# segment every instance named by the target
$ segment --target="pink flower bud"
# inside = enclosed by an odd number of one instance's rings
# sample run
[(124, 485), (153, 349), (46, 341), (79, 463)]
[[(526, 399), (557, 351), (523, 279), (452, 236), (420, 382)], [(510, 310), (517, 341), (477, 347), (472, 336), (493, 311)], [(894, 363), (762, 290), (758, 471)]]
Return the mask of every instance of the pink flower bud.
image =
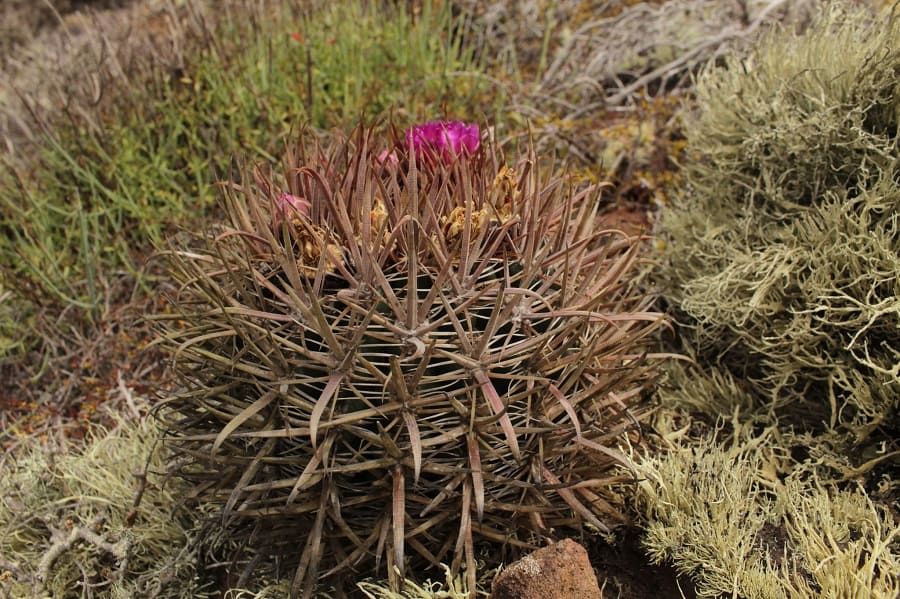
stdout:
[(387, 165), (398, 165), (399, 160), (395, 152), (386, 150), (384, 150), (377, 156), (377, 160), (380, 164)]
[(283, 191), (275, 200), (276, 219), (291, 219), (298, 215), (305, 217), (309, 216), (311, 205), (309, 201), (304, 198), (299, 197)]

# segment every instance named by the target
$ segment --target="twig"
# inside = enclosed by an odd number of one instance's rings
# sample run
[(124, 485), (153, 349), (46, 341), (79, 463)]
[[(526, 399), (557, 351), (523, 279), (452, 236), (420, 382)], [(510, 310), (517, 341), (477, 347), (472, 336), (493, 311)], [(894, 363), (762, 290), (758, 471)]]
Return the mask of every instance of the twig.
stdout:
[(133, 474), (137, 480), (137, 486), (133, 497), (132, 508), (125, 518), (126, 525), (131, 526), (136, 518), (140, 504), (147, 487), (147, 472), (146, 469), (142, 472), (137, 472)]
[(136, 419), (140, 419), (141, 415), (134, 401), (132, 393), (124, 381), (121, 369), (117, 373), (117, 382), (119, 390), (132, 416)]
[(39, 593), (44, 591), (43, 584), (50, 576), (50, 571), (56, 561), (67, 552), (79, 541), (83, 541), (104, 552), (108, 553), (120, 561), (120, 568), (127, 558), (132, 543), (130, 538), (126, 537), (119, 541), (114, 543), (108, 541), (93, 530), (105, 520), (105, 514), (96, 516), (87, 526), (73, 526), (65, 538), (60, 538), (63, 533), (58, 529), (48, 526), (56, 540), (45, 553), (39, 562), (37, 579), (39, 588)]
[(607, 104), (618, 104), (630, 97), (637, 91), (658, 78), (669, 75), (673, 72), (678, 70), (696, 57), (711, 48), (716, 47), (737, 36), (735, 29), (731, 28), (718, 36), (695, 47), (678, 58), (647, 73), (634, 81), (615, 94), (607, 98)]

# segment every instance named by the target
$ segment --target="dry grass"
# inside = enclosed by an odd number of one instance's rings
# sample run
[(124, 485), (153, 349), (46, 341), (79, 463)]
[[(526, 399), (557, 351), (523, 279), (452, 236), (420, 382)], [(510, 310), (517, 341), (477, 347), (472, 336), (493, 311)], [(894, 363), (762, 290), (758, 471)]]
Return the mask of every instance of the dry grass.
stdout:
[[(43, 138), (71, 113), (91, 131), (103, 127), (102, 114), (115, 110), (124, 102), (135, 101), (133, 90), (148, 83), (143, 79), (148, 71), (174, 69), (185, 64), (184, 49), (211, 24), (203, 2), (187, 4), (176, 0), (113, 0), (109, 2), (95, 2), (91, 9), (71, 13), (73, 3), (47, 3), (39, 9), (23, 10), (14, 3), (4, 3), (4, 9), (10, 13), (32, 15), (42, 23), (52, 21), (53, 27), (40, 27), (34, 35), (6, 54), (0, 80), (3, 84), (0, 94), (0, 137), (3, 141), (4, 159), (24, 165), (44, 143)], [(17, 28), (24, 36), (31, 32)]]

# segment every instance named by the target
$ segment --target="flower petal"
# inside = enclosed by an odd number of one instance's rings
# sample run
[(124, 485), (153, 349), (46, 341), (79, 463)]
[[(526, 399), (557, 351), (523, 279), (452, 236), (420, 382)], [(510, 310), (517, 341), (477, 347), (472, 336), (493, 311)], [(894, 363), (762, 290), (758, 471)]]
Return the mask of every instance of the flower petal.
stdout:
[(304, 198), (296, 196), (286, 192), (282, 192), (275, 200), (276, 218), (289, 219), (298, 214), (308, 218), (311, 206), (310, 202)]

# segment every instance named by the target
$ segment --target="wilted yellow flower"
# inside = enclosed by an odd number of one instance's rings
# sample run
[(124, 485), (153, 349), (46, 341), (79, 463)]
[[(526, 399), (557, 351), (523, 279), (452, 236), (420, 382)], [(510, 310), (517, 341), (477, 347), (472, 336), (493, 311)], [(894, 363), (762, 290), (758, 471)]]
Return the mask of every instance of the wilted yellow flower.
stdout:
[(319, 269), (323, 256), (325, 252), (324, 262), (321, 267), (328, 274), (335, 272), (337, 265), (343, 261), (343, 252), (341, 246), (328, 240), (325, 232), (320, 226), (308, 224), (297, 228), (294, 237), (297, 249), (297, 265), (301, 275), (310, 278), (314, 277)]
[(517, 174), (515, 170), (507, 167), (503, 166), (495, 177), (492, 187), (491, 194), (492, 201), (501, 222), (510, 219), (513, 213), (513, 207), (517, 202), (521, 194), (518, 188)]
[(443, 230), (446, 240), (451, 241), (462, 235), (465, 228), (466, 216), (467, 210), (470, 217), (471, 236), (474, 238), (479, 235), (488, 222), (488, 211), (487, 207), (483, 207), (479, 210), (475, 210), (472, 202), (468, 201), (466, 206), (457, 206), (446, 216), (442, 218)]

